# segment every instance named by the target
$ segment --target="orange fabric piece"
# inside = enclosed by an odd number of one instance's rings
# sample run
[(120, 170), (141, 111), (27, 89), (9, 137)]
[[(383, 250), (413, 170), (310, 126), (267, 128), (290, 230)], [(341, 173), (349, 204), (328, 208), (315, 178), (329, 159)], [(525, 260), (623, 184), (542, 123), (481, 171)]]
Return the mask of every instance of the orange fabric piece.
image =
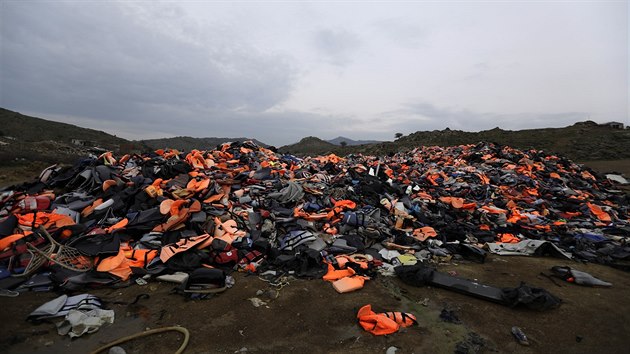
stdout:
[(451, 204), (454, 208), (459, 209), (463, 207), (464, 203), (464, 202), (463, 198), (451, 198), (450, 204), (451, 202)]
[(328, 270), (327, 274), (323, 276), (323, 280), (332, 282), (343, 278), (355, 275), (357, 273), (351, 268), (343, 269), (339, 270), (335, 269), (333, 265), (332, 264), (328, 264)]
[(73, 219), (68, 216), (54, 213), (37, 212), (35, 217), (33, 213), (21, 215), (17, 215), (19, 225), (30, 227), (36, 227), (43, 226), (47, 229), (52, 227), (61, 228), (59, 227), (74, 225), (75, 223)]
[(129, 247), (125, 247), (124, 252), (126, 259), (127, 257), (127, 262), (130, 267), (140, 268), (144, 268), (149, 263), (158, 255), (158, 251), (149, 249), (133, 249)]
[(590, 172), (586, 171), (582, 171), (581, 176), (585, 179), (589, 179), (595, 181), (596, 179)]
[(194, 200), (191, 204), (189, 208), (189, 211), (192, 213), (196, 213), (202, 210), (202, 208), (201, 204), (198, 200)]
[(226, 220), (225, 222), (221, 222), (219, 218), (215, 216), (215, 224), (214, 237), (222, 239), (231, 244), (235, 238), (245, 236), (246, 232), (238, 229), (238, 225), (236, 221), (232, 219)]
[(81, 213), (82, 218), (83, 217), (86, 217), (92, 214), (92, 213), (97, 206), (103, 203), (103, 201), (101, 198), (97, 198), (90, 206), (85, 207)]
[(350, 200), (342, 200), (335, 202), (334, 207), (337, 208), (342, 207), (340, 208), (355, 209), (356, 207), (356, 203)]
[(441, 176), (438, 174), (431, 174), (426, 177), (426, 178), (430, 184), (431, 183), (434, 186), (438, 186), (438, 183), (435, 181)]
[(455, 197), (440, 197), (440, 200), (445, 203), (449, 204), (453, 207), (457, 209), (472, 209), (476, 207), (476, 203), (465, 203), (465, 201), (463, 198)]
[(128, 280), (132, 272), (124, 252), (122, 248), (121, 248), (116, 256), (109, 257), (104, 259), (99, 263), (97, 267), (97, 271), (104, 272), (108, 272), (120, 278), (124, 281)]
[(100, 155), (98, 159), (103, 159), (104, 164), (107, 165), (114, 165), (116, 164), (116, 160), (115, 160), (111, 151), (110, 151)]
[(465, 203), (462, 205), (462, 209), (468, 210), (475, 209), (477, 206), (478, 205), (474, 202), (470, 202), (472, 203)]
[(111, 179), (103, 182), (102, 187), (103, 191), (107, 191), (110, 188), (117, 185), (117, 183), (115, 180), (111, 180)]
[(19, 240), (26, 236), (25, 234), (13, 234), (0, 239), (0, 251), (2, 251), (11, 246), (14, 242)]
[(224, 196), (224, 194), (222, 193), (218, 194), (216, 194), (209, 197), (203, 201), (204, 203), (209, 204), (210, 204), (217, 201), (221, 200)]
[(507, 214), (507, 210), (492, 206), (485, 205), (481, 207), (481, 209), (487, 211), (488, 213), (495, 214)]
[(427, 193), (423, 192), (419, 192), (415, 194), (417, 197), (426, 200), (433, 200), (433, 197)]
[(429, 226), (425, 226), (425, 227), (418, 228), (413, 230), (413, 237), (421, 241), (425, 241), (427, 238), (432, 237), (436, 237), (437, 233), (434, 228), (433, 228)]
[(164, 199), (160, 204), (159, 209), (161, 214), (165, 215), (170, 214), (171, 206), (173, 205), (174, 201), (175, 200), (169, 199)]
[(179, 215), (181, 210), (181, 207), (187, 203), (187, 201), (183, 200), (177, 200), (173, 202), (170, 207), (170, 212), (171, 216)]
[(337, 280), (332, 283), (333, 287), (337, 292), (342, 293), (351, 292), (363, 288), (365, 282), (365, 278), (361, 276), (353, 276), (349, 277), (345, 277)]
[(504, 233), (502, 234), (498, 234), (498, 236), (500, 240), (500, 242), (505, 243), (517, 243), (521, 240), (512, 234), (508, 233)]
[(538, 196), (539, 195), (538, 191), (534, 188), (525, 188), (523, 192), (524, 195), (534, 196)]
[(516, 223), (522, 219), (527, 219), (527, 217), (526, 216), (522, 216), (518, 210), (519, 209), (512, 209), (511, 212), (511, 216), (506, 220), (511, 223)]
[(129, 221), (127, 218), (123, 218), (122, 220), (106, 229), (106, 233), (110, 233), (116, 230), (122, 229), (122, 228), (126, 227)]
[(385, 335), (394, 333), (398, 331), (400, 327), (408, 327), (417, 324), (417, 319), (413, 314), (398, 312), (375, 313), (369, 304), (359, 309), (357, 316), (359, 323), (363, 329), (375, 335)]
[(490, 183), (490, 180), (485, 174), (481, 173), (476, 174), (479, 176), (482, 184), (486, 185)]
[(295, 208), (294, 211), (294, 217), (299, 218), (301, 218), (310, 221), (314, 221), (326, 219), (329, 217), (326, 213), (308, 213), (303, 210), (299, 208)]
[(611, 218), (609, 214), (603, 210), (600, 206), (587, 202), (587, 206), (588, 206), (592, 214), (596, 215), (600, 221), (610, 222)]
[(130, 158), (131, 156), (128, 154), (123, 155), (119, 160), (119, 164), (121, 165), (124, 165)]
[(350, 263), (358, 264), (362, 269), (367, 269), (368, 267), (368, 262), (359, 255), (354, 255), (350, 256), (346, 255), (341, 255), (334, 257), (337, 262), (337, 263), (340, 268), (346, 268), (347, 264)]
[(578, 211), (574, 212), (569, 212), (567, 211), (563, 213), (559, 213), (558, 215), (563, 218), (568, 219), (574, 218), (574, 217), (582, 215), (583, 214)]
[(178, 215), (171, 216), (165, 223), (155, 226), (151, 231), (158, 232), (163, 232), (175, 229), (179, 226), (183, 225), (183, 224), (190, 216), (189, 210), (187, 208), (183, 208)]
[(208, 234), (201, 235), (179, 240), (177, 243), (169, 245), (162, 247), (160, 254), (160, 258), (164, 264), (174, 255), (180, 252), (183, 252), (190, 249), (194, 247), (198, 247), (199, 245), (206, 244), (206, 241), (212, 237)]
[(199, 192), (209, 187), (210, 179), (206, 178), (206, 179), (197, 180), (195, 179), (191, 179), (187, 185), (187, 189), (194, 192)]

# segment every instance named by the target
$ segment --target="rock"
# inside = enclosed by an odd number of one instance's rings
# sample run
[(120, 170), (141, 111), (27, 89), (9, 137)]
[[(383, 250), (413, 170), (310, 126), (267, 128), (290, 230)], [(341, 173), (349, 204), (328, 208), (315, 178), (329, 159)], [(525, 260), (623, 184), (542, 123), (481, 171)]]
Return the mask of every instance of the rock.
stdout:
[(387, 347), (386, 354), (395, 354), (396, 352), (399, 348), (393, 346), (390, 346), (388, 349)]
[(126, 352), (122, 347), (118, 346), (114, 346), (109, 349), (108, 354), (126, 354)]

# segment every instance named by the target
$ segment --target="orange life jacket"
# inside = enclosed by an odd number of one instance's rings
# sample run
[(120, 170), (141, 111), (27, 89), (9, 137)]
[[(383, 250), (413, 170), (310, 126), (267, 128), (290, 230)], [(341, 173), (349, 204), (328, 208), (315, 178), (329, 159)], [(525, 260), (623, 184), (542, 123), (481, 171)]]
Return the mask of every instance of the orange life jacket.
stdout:
[(396, 312), (376, 313), (371, 309), (371, 305), (369, 304), (362, 307), (358, 312), (357, 317), (363, 329), (375, 335), (385, 335), (397, 332), (400, 327), (408, 327), (417, 324), (417, 319), (413, 314), (401, 312)]

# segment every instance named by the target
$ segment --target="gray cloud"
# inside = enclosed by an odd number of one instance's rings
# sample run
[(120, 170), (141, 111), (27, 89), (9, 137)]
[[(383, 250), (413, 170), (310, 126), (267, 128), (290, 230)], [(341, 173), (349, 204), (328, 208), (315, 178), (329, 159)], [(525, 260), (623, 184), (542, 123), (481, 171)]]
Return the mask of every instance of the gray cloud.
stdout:
[(477, 130), (498, 127), (512, 129), (566, 125), (589, 118), (598, 121), (628, 120), (628, 64), (627, 3), (524, 3), (517, 6), (499, 6), (491, 2), (466, 6), (419, 2), (400, 4), (317, 4), (194, 2), (4, 1), (0, 13), (0, 106), (20, 112), (112, 132), (130, 139), (178, 135), (230, 137), (248, 135), (272, 144), (288, 144), (310, 134), (326, 138), (342, 135), (355, 139), (392, 139), (393, 133), (442, 128)]
[(361, 45), (361, 41), (358, 36), (353, 33), (343, 29), (323, 29), (318, 31), (314, 34), (313, 41), (316, 48), (325, 58), (326, 62), (332, 65), (343, 67), (351, 63), (355, 52)]
[[(237, 37), (223, 37), (228, 34), (220, 28), (203, 28), (188, 22), (188, 27), (181, 28), (171, 22), (171, 27), (160, 27), (162, 23), (182, 15), (176, 8), (168, 7), (169, 11), (152, 11), (148, 14), (117, 4), (90, 3), (86, 6), (82, 3), (40, 3), (35, 7), (13, 3), (4, 7), (2, 15), (2, 106), (52, 114), (111, 119), (119, 123), (136, 121), (154, 124), (161, 119), (174, 121), (204, 110), (227, 113), (233, 111), (262, 112), (287, 99), (293, 83), (295, 72), (289, 57), (261, 53)], [(205, 32), (205, 36), (186, 36), (186, 32), (196, 33)], [(177, 111), (179, 115), (168, 116)]]

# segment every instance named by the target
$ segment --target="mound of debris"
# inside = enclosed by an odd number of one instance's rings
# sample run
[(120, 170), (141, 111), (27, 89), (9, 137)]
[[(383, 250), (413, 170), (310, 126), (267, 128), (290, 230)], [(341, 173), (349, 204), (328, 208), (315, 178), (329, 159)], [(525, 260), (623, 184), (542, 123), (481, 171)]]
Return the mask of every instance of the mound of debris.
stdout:
[[(83, 159), (69, 169), (51, 165), (34, 181), (6, 188), (0, 196), (0, 287), (8, 291), (49, 290), (77, 291), (98, 286), (121, 286), (155, 280), (177, 282), (183, 295), (223, 292), (233, 284), (230, 271), (249, 272), (276, 279), (281, 275), (329, 280), (338, 292), (354, 291), (378, 274), (393, 275), (409, 266), (449, 260), (483, 262), (488, 252), (504, 255), (547, 255), (605, 264), (628, 270), (630, 226), (628, 195), (615, 189), (616, 183), (563, 157), (486, 143), (448, 147), (423, 147), (390, 156), (332, 155), (302, 158), (279, 154), (251, 142), (222, 144), (210, 151), (159, 150), (147, 155), (126, 155), (117, 159), (109, 152), (96, 159)], [(448, 286), (464, 280), (446, 278), (435, 271), (413, 268), (420, 280)], [(492, 293), (500, 301), (505, 295)]]

